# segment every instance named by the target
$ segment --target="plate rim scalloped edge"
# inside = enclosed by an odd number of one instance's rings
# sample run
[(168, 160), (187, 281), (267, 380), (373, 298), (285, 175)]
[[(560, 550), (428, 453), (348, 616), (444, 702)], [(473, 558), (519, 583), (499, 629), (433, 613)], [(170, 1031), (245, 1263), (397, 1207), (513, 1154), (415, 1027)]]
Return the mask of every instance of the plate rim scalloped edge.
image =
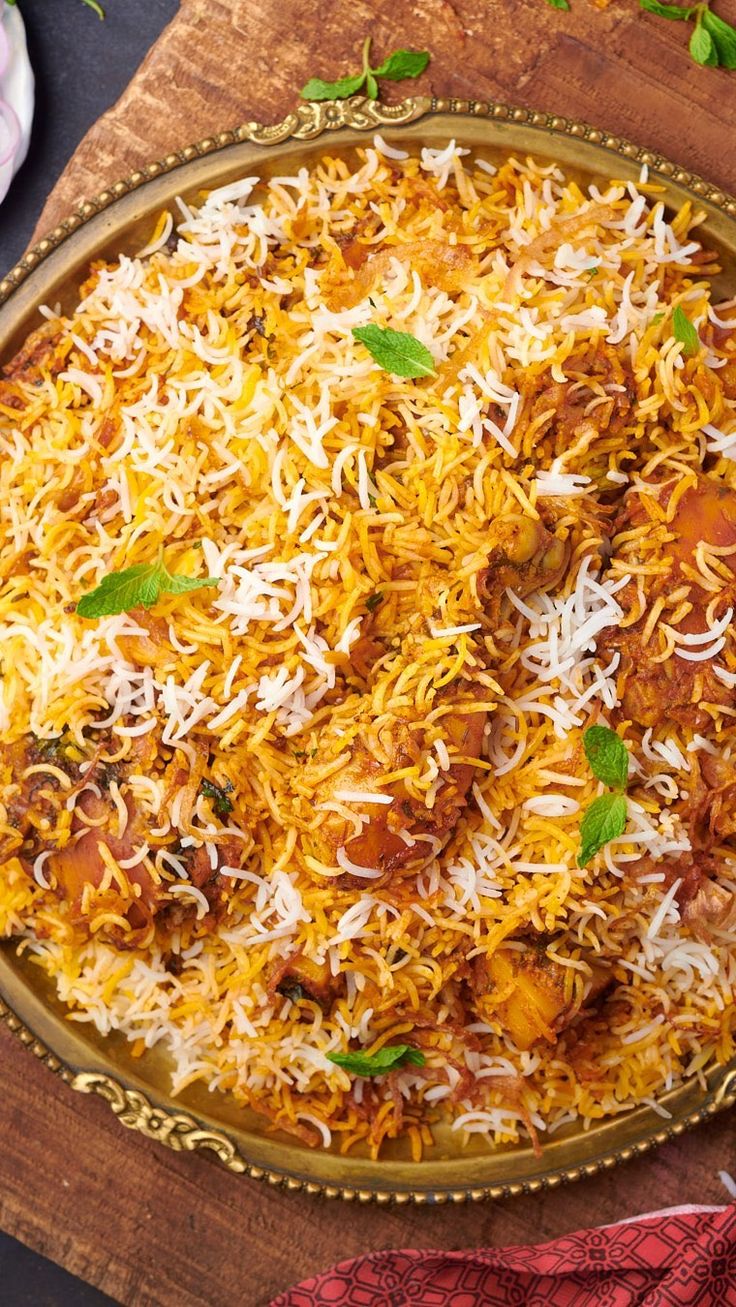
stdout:
[[(424, 119), (450, 115), (539, 129), (542, 134), (578, 140), (649, 169), (736, 222), (736, 197), (654, 151), (587, 123), (547, 112), (486, 100), (415, 96), (390, 106), (358, 96), (344, 101), (302, 102), (282, 121), (268, 126), (251, 121), (186, 146), (138, 169), (82, 203), (24, 254), (0, 281), (0, 306), (4, 305), (29, 276), (73, 234), (121, 198), (152, 181), (195, 160), (247, 142), (268, 147), (288, 142), (310, 141), (326, 133), (349, 129), (366, 132), (412, 124)], [(179, 1111), (97, 1069), (75, 1069), (35, 1034), (0, 993), (0, 1017), (9, 1031), (66, 1084), (77, 1091), (101, 1095), (121, 1124), (179, 1152), (210, 1151), (229, 1171), (297, 1191), (350, 1201), (421, 1205), (505, 1198), (552, 1188), (562, 1183), (597, 1174), (669, 1140), (736, 1103), (736, 1062), (717, 1070), (700, 1106), (619, 1149), (609, 1149), (575, 1166), (558, 1168), (542, 1176), (483, 1185), (412, 1189), (324, 1183), (275, 1168), (257, 1165), (249, 1161), (225, 1130), (212, 1130), (194, 1113)]]

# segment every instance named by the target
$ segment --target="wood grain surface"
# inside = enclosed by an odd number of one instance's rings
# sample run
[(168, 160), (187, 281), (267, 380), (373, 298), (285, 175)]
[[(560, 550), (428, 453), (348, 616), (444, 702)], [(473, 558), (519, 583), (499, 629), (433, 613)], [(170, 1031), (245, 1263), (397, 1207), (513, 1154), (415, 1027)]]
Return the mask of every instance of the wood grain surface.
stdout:
[[(736, 1165), (732, 1113), (614, 1172), (548, 1194), (473, 1207), (377, 1209), (326, 1203), (229, 1175), (208, 1159), (174, 1154), (121, 1128), (101, 1102), (73, 1094), (2, 1030), (0, 1038), (0, 1226), (132, 1307), (260, 1307), (288, 1284), (350, 1255), (390, 1246), (457, 1247), (541, 1241), (570, 1230), (677, 1203), (721, 1203), (725, 1197), (716, 1172)], [(687, 56), (687, 28), (642, 15), (635, 0), (573, 0), (570, 14), (531, 0), (183, 0), (181, 11), (149, 55), (121, 100), (92, 128), (47, 201), (38, 233), (50, 228), (80, 199), (155, 157), (244, 120), (277, 121), (294, 104), (294, 91), (311, 75), (338, 76), (352, 69), (363, 34), (372, 31), (379, 56), (398, 45), (431, 48), (434, 60), (416, 89), (460, 96), (493, 97), (588, 120), (650, 146), (732, 191), (736, 189), (736, 165), (730, 148), (736, 129), (736, 73), (696, 67)], [(720, 13), (736, 20), (736, 0), (720, 0)]]

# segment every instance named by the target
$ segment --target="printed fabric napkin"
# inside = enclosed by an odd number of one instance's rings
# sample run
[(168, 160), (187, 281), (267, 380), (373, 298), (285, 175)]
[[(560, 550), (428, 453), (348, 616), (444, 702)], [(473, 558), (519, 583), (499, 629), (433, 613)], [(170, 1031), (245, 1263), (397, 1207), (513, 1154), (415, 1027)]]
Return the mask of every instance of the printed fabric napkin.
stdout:
[(340, 1264), (278, 1295), (270, 1307), (736, 1307), (736, 1202), (726, 1207), (681, 1207), (641, 1216), (621, 1223), (577, 1232), (538, 1246), (460, 1251), (393, 1251), (372, 1253)]

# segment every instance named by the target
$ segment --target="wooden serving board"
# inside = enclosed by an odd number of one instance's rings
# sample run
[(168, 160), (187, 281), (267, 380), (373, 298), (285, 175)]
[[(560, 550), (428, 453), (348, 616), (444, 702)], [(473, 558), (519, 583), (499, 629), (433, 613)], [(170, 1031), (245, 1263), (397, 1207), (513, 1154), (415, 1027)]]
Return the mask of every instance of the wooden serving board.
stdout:
[[(122, 1129), (103, 1103), (70, 1091), (2, 1028), (0, 1044), (0, 1226), (122, 1302), (140, 1307), (262, 1307), (289, 1283), (363, 1251), (400, 1246), (448, 1248), (541, 1241), (571, 1230), (679, 1203), (723, 1203), (725, 1195), (716, 1172), (736, 1166), (732, 1113), (630, 1164), (556, 1192), (499, 1203), (460, 1207), (379, 1209), (327, 1203), (230, 1175), (202, 1156), (178, 1155)], [(687, 56), (687, 28), (642, 15), (635, 0), (572, 0), (569, 14), (533, 0), (182, 0), (181, 10), (145, 61), (120, 101), (91, 129), (48, 199), (37, 234), (55, 225), (78, 200), (169, 151), (247, 120), (275, 121), (285, 116), (308, 75), (341, 76), (354, 68), (361, 38), (371, 31), (379, 56), (400, 45), (432, 50), (431, 68), (412, 88), (444, 95), (499, 98), (587, 121), (639, 141), (732, 191), (736, 189), (736, 73), (696, 67)], [(722, 15), (736, 21), (736, 0), (719, 0)], [(400, 98), (402, 86), (390, 88), (390, 98)]]

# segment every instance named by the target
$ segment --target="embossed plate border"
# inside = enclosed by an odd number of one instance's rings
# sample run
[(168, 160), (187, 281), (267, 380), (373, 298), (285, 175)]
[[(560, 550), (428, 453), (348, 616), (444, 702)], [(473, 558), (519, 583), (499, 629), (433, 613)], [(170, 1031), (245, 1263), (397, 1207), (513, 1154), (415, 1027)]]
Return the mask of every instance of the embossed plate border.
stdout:
[[(102, 1096), (122, 1124), (177, 1151), (209, 1150), (231, 1171), (310, 1193), (362, 1202), (427, 1204), (506, 1197), (550, 1187), (607, 1169), (679, 1134), (736, 1102), (736, 1065), (714, 1071), (702, 1092), (687, 1084), (663, 1098), (673, 1117), (666, 1122), (647, 1107), (600, 1125), (585, 1139), (579, 1134), (552, 1142), (544, 1150), (549, 1166), (534, 1169), (529, 1148), (449, 1159), (417, 1165), (396, 1161), (374, 1163), (305, 1152), (288, 1141), (267, 1146), (267, 1160), (254, 1156), (254, 1136), (221, 1124), (209, 1110), (185, 1111), (163, 1091), (118, 1066), (103, 1050), (89, 1048), (9, 959), (9, 948), (0, 949), (0, 1020), (72, 1089)], [(139, 169), (83, 203), (29, 251), (0, 282), (0, 358), (24, 332), (36, 305), (35, 282), (64, 278), (66, 268), (84, 263), (115, 231), (114, 214), (126, 212), (132, 225), (140, 213), (148, 212), (167, 175), (175, 171), (184, 191), (213, 184), (206, 176), (218, 170), (206, 160), (240, 158), (244, 146), (251, 162), (262, 150), (264, 159), (337, 132), (334, 145), (356, 143), (366, 131), (399, 129), (416, 141), (424, 130), (437, 137), (441, 128), (478, 146), (487, 132), (491, 148), (529, 150), (574, 161), (579, 148), (582, 171), (629, 175), (644, 164), (667, 186), (670, 199), (693, 198), (707, 209), (710, 233), (724, 246), (736, 271), (736, 198), (650, 150), (587, 124), (547, 113), (481, 100), (440, 99), (416, 96), (391, 107), (356, 96), (349, 101), (299, 105), (284, 121), (267, 127), (253, 121), (193, 144)]]

